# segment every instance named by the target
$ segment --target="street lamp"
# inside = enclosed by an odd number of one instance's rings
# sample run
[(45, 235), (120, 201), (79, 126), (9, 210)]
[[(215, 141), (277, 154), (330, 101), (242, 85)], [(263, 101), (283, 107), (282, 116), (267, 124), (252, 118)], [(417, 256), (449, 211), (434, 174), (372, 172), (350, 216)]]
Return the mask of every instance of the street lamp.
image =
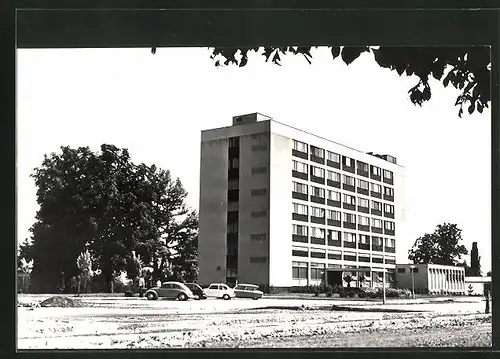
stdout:
[(412, 275), (412, 298), (415, 299), (414, 281), (414, 273), (415, 265), (410, 265), (410, 267)]

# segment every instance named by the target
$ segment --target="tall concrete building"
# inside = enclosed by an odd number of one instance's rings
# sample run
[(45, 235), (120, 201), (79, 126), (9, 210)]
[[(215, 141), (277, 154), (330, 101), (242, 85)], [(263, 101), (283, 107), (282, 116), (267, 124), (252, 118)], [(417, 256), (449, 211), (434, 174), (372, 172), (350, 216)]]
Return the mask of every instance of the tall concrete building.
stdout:
[(392, 156), (361, 152), (316, 135), (291, 127), (258, 113), (233, 117), (232, 126), (201, 131), (201, 158), (199, 224), (199, 283), (205, 285), (211, 282), (248, 283), (286, 288), (318, 284), (327, 277), (330, 284), (342, 282), (342, 271), (356, 270), (357, 277), (364, 272), (366, 281), (379, 282), (384, 270), (389, 283), (395, 280), (396, 248), (403, 232), (404, 216), (404, 170)]

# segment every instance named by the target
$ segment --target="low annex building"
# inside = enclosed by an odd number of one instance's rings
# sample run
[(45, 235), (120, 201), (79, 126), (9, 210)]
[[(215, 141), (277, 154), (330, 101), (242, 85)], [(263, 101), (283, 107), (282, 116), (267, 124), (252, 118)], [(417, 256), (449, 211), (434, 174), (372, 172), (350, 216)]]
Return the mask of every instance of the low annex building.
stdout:
[(396, 264), (396, 286), (399, 288), (415, 289), (415, 293), (424, 294), (451, 294), (466, 295), (465, 268), (460, 266), (449, 266), (433, 264)]

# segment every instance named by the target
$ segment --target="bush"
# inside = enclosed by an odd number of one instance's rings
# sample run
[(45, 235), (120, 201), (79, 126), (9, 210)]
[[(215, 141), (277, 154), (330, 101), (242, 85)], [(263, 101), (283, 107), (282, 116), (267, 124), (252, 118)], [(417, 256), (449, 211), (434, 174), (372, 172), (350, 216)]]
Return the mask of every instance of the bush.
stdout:
[(367, 297), (367, 293), (366, 292), (362, 290), (363, 291), (359, 291), (358, 296), (360, 298), (365, 298)]

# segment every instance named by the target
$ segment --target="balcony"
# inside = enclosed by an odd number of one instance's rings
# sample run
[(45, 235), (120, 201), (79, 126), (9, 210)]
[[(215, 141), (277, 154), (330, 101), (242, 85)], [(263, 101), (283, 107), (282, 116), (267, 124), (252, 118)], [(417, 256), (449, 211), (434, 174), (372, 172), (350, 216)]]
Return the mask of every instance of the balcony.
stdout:
[(393, 247), (385, 247), (385, 252), (390, 253), (395, 253), (395, 248)]
[(354, 192), (356, 191), (355, 186), (354, 186), (347, 184), (343, 184), (342, 188), (345, 190), (352, 191), (350, 192)]
[(357, 193), (365, 195), (369, 195), (369, 191), (368, 189), (360, 188), (362, 187), (357, 187)]
[(293, 242), (308, 243), (308, 236), (299, 235), (293, 234), (292, 236), (292, 240)]
[(341, 247), (341, 241), (339, 240), (328, 239), (328, 246), (339, 247)]
[(359, 256), (358, 259), (359, 262), (368, 262), (369, 264), (370, 260), (370, 257)]
[(393, 178), (388, 178), (384, 177), (383, 180), (384, 183), (392, 185), (394, 184), (394, 182)]
[(318, 177), (311, 174), (310, 177), (310, 181), (313, 182), (321, 184), (325, 184), (325, 178), (321, 177)]
[(382, 194), (383, 193), (379, 192), (370, 191), (370, 195), (375, 198), (382, 198)]
[(332, 253), (328, 253), (328, 259), (337, 260), (341, 260), (342, 258), (341, 254)]
[(328, 219), (327, 222), (328, 225), (330, 226), (341, 227), (341, 221), (339, 220)]
[(357, 208), (358, 212), (370, 214), (368, 213), (370, 212), (368, 207), (359, 206), (359, 204)]
[(344, 241), (343, 242), (343, 247), (346, 248), (356, 248), (356, 242)]
[(308, 156), (307, 152), (303, 152), (293, 149), (292, 150), (292, 156), (298, 157), (304, 159), (308, 160)]
[(325, 198), (314, 196), (311, 195), (310, 198), (310, 202), (321, 204), (325, 204)]
[(320, 252), (311, 252), (311, 258), (322, 258), (322, 259), (326, 258), (326, 253)]
[(376, 251), (381, 252), (383, 251), (383, 246), (381, 245), (372, 245), (372, 251)]
[(344, 162), (342, 165), (342, 170), (348, 172), (355, 174), (355, 170), (354, 166), (347, 166)]
[(356, 230), (356, 223), (348, 222), (344, 221), (343, 224), (343, 228), (352, 229)]
[(299, 178), (299, 179), (308, 180), (308, 174), (306, 173), (301, 172), (294, 170), (292, 170), (292, 177)]
[(383, 199), (389, 201), (394, 202), (394, 196), (392, 196), (384, 194)]
[(296, 250), (292, 249), (292, 256), (301, 257), (308, 257), (308, 251)]
[[(364, 177), (369, 177), (369, 172), (367, 170), (363, 170), (362, 166), (359, 166), (358, 166), (357, 170), (357, 174)], [(359, 165), (359, 161), (358, 164)]]
[(356, 209), (356, 205), (347, 203), (345, 202), (343, 202), (343, 208), (346, 209), (355, 211)]
[(325, 245), (325, 238), (313, 237), (311, 237), (311, 244), (324, 245)]
[(389, 235), (395, 235), (395, 230), (389, 229), (385, 229), (384, 232), (384, 234)]
[(311, 223), (320, 224), (325, 224), (325, 217), (320, 217), (310, 216), (310, 221)]
[(328, 179), (327, 180), (327, 185), (331, 187), (338, 188), (342, 187), (341, 186), (341, 185), (340, 181), (335, 181)]
[(381, 210), (377, 210), (372, 208), (371, 210), (371, 214), (373, 215), (382, 216), (382, 212)]
[(327, 198), (327, 202), (326, 202), (328, 206), (330, 206), (340, 208), (341, 206), (341, 201), (336, 201), (328, 199)]
[(369, 250), (370, 250), (370, 244), (368, 243), (358, 243), (358, 249)]
[(308, 222), (308, 216), (306, 215), (296, 213), (292, 213), (292, 219), (295, 220), (299, 221)]
[(368, 225), (364, 225), (358, 224), (358, 230), (363, 231), (369, 232), (370, 230), (370, 226)]
[(326, 162), (327, 166), (338, 169), (340, 169), (341, 165), (340, 167), (340, 162), (330, 161), (332, 160), (327, 160)]
[(388, 212), (384, 211), (384, 217), (385, 217), (393, 219), (395, 218), (395, 216), (393, 212)]
[(344, 259), (345, 261), (349, 261), (356, 262), (356, 256), (346, 255), (344, 255)]
[(383, 233), (383, 229), (380, 227), (373, 227), (372, 225), (371, 230), (371, 232), (381, 234)]
[(312, 154), (310, 156), (310, 161), (324, 165), (323, 164), (325, 163), (325, 159), (323, 157), (319, 157)]
[(383, 258), (376, 258), (372, 257), (372, 263), (383, 263)]
[(308, 195), (303, 193), (295, 192), (292, 191), (292, 198), (297, 199), (303, 200), (306, 201), (308, 200)]

